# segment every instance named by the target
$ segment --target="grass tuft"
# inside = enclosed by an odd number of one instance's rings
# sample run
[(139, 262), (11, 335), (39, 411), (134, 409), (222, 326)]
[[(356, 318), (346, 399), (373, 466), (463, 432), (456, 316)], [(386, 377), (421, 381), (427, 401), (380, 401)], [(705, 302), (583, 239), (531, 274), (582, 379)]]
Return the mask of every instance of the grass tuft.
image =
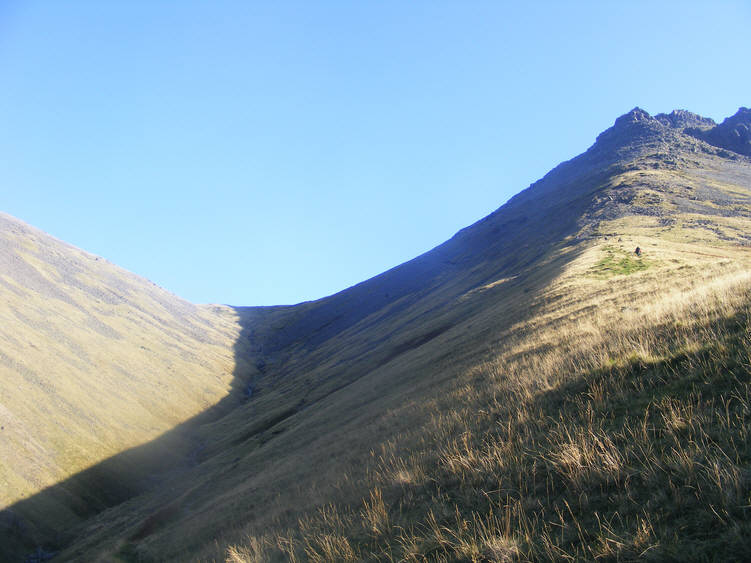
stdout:
[(619, 275), (630, 275), (645, 270), (650, 266), (650, 262), (646, 259), (634, 252), (630, 253), (611, 245), (603, 248), (605, 255), (593, 266), (591, 274), (598, 279), (603, 279)]

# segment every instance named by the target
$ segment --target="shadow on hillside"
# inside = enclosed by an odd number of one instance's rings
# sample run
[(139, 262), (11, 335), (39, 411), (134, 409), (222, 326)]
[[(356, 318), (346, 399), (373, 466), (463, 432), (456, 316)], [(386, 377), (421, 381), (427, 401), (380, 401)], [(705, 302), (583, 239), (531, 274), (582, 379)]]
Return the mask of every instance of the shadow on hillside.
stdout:
[[(379, 327), (379, 311), (386, 309), (389, 317), (420, 306), (436, 292), (436, 285), (447, 281), (435, 273), (435, 265), (420, 264), (417, 270), (422, 274), (432, 274), (433, 288), (417, 288), (419, 278), (392, 271), (372, 286), (350, 288), (349, 293), (296, 307), (268, 308), (239, 308), (241, 323), (240, 337), (235, 345), (236, 367), (230, 393), (214, 406), (148, 443), (130, 449), (105, 460), (0, 512), (0, 539), (2, 560), (41, 561), (97, 528), (96, 515), (146, 492), (169, 487), (216, 451), (197, 437), (202, 426), (216, 422), (232, 411), (264, 394), (278, 376), (288, 384), (296, 380), (295, 369), (309, 373), (309, 367), (330, 354), (329, 347), (358, 325), (357, 340), (349, 349), (350, 358), (325, 373), (326, 379), (313, 382), (315, 387), (278, 416), (290, 416), (405, 353), (420, 347), (482, 310), (482, 299), (457, 300), (469, 287), (503, 274), (505, 259), (502, 264), (493, 266), (487, 279), (468, 279), (441, 295), (439, 304), (396, 328), (386, 339)], [(174, 516), (167, 506), (149, 506), (146, 518), (143, 506), (119, 527), (129, 530), (127, 540), (136, 542), (145, 538)], [(519, 282), (541, 289), (560, 272), (560, 265), (546, 271), (544, 276), (531, 270)], [(272, 419), (249, 422), (243, 436), (258, 434), (279, 421)], [(285, 367), (288, 357), (295, 354), (292, 367)], [(536, 251), (527, 261), (533, 262), (539, 257)], [(266, 378), (271, 369), (276, 377)], [(174, 490), (178, 498), (184, 489)], [(374, 333), (362, 338), (371, 328)]]
[[(487, 309), (485, 298), (465, 297), (480, 294), (491, 300), (501, 289), (488, 289), (501, 278), (513, 277), (521, 315), (534, 314), (524, 308), (577, 253), (549, 258), (567, 244), (578, 252), (580, 241), (561, 242), (581, 230), (580, 218), (591, 202), (590, 192), (542, 205), (526, 196), (500, 209), (430, 252), (367, 281), (319, 301), (284, 307), (237, 308), (241, 325), (240, 336), (234, 347), (236, 366), (230, 393), (214, 406), (147, 444), (132, 448), (103, 461), (0, 512), (0, 549), (3, 560), (21, 560), (38, 549), (36, 561), (70, 544), (73, 539), (92, 536), (99, 528), (94, 517), (143, 493), (161, 488), (163, 499), (181, 476), (218, 451), (199, 441), (200, 428), (216, 421), (275, 385), (297, 386), (301, 377), (335, 356), (339, 362), (319, 371), (319, 379), (305, 382), (311, 392), (285, 411), (285, 417), (304, 408), (401, 355), (418, 348)], [(150, 506), (147, 518), (142, 510), (118, 521), (118, 528), (129, 530), (125, 539), (135, 542), (149, 535), (172, 515), (169, 501), (166, 506)], [(250, 422), (244, 433), (265, 430)], [(599, 177), (588, 179), (590, 188), (603, 180)], [(545, 268), (539, 268), (543, 259), (549, 260)], [(271, 417), (266, 425), (276, 423)]]
[(165, 486), (173, 479), (201, 462), (205, 445), (197, 438), (197, 430), (203, 425), (216, 421), (249, 399), (249, 350), (246, 344), (251, 328), (242, 322), (240, 336), (234, 347), (237, 360), (229, 393), (213, 406), (182, 423), (150, 442), (131, 448), (98, 463), (5, 509), (0, 511), (0, 561), (45, 561), (71, 540), (71, 532), (85, 520), (107, 509), (120, 504), (146, 491)]

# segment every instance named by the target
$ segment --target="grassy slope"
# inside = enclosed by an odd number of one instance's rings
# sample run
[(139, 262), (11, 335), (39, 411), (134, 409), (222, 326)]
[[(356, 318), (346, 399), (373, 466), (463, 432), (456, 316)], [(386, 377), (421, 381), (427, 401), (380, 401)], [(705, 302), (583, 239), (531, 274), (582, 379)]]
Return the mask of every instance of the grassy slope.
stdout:
[[(433, 365), (435, 389), (419, 389), (370, 424), (390, 428), (386, 440), (370, 441), (368, 458), (338, 462), (335, 477), (328, 477), (332, 504), (294, 514), (296, 518), (247, 526), (227, 552), (232, 560), (304, 559), (319, 560), (462, 560), (635, 558), (643, 554), (660, 558), (684, 556), (692, 550), (697, 558), (744, 558), (750, 524), (747, 509), (751, 488), (748, 476), (749, 370), (749, 250), (730, 244), (702, 246), (660, 242), (661, 251), (647, 247), (652, 266), (633, 275), (602, 278), (601, 261), (614, 243), (603, 239), (572, 261), (561, 276), (530, 300), (532, 314), (509, 318), (501, 315), (519, 295), (512, 293), (472, 322), (493, 324), (497, 333), (470, 357)], [(623, 251), (635, 244), (626, 233), (621, 231)], [(207, 548), (205, 558), (222, 558), (221, 552)]]
[[(88, 521), (62, 558), (290, 560), (486, 560), (520, 558), (668, 557), (688, 548), (710, 557), (742, 557), (749, 493), (747, 473), (748, 359), (747, 317), (749, 256), (747, 245), (751, 170), (746, 161), (727, 161), (704, 146), (699, 156), (659, 140), (643, 148), (626, 147), (597, 171), (581, 173), (581, 159), (564, 165), (535, 188), (547, 204), (527, 193), (437, 250), (443, 264), (434, 270), (425, 260), (417, 264), (422, 290), (392, 272), (338, 296), (300, 307), (244, 311), (246, 332), (265, 359), (256, 382), (259, 392), (247, 404), (202, 429), (207, 448), (203, 462), (172, 482), (169, 490), (154, 491)], [(351, 312), (389, 290), (396, 291), (382, 306)], [(577, 223), (544, 236), (552, 218)], [(632, 254), (637, 244), (645, 251), (640, 259)], [(312, 343), (310, 334), (332, 336)]]
[(663, 559), (743, 560), (749, 557), (747, 538), (751, 529), (748, 431), (750, 415), (749, 342), (750, 282), (747, 252), (733, 257), (735, 264), (692, 263), (693, 282), (683, 277), (664, 285), (664, 270), (634, 275), (634, 279), (611, 279), (606, 290), (596, 276), (584, 281), (572, 272), (596, 271), (599, 252), (596, 247), (579, 259), (541, 298), (550, 302), (533, 321), (514, 325), (483, 362), (465, 368), (437, 394), (396, 414), (411, 418), (413, 427), (374, 447), (369, 470), (358, 484), (359, 498), (305, 514), (298, 523), (273, 530), (248, 528), (249, 538), (228, 550), (232, 560), (285, 560), (292, 554), (313, 560), (464, 560)]
[[(113, 513), (90, 523), (90, 536), (65, 556), (85, 558), (114, 551), (124, 557), (222, 560), (227, 553), (245, 561), (288, 560), (292, 549), (299, 559), (326, 560), (489, 560), (515, 554), (523, 559), (608, 556), (631, 559), (649, 548), (654, 557), (677, 556), (682, 550), (702, 548), (705, 556), (741, 557), (748, 524), (744, 506), (749, 503), (747, 431), (749, 411), (748, 334), (749, 251), (735, 247), (712, 247), (721, 260), (695, 256), (696, 245), (672, 245), (665, 261), (633, 275), (602, 279), (598, 267), (607, 241), (578, 256), (560, 277), (529, 300), (533, 315), (507, 313), (520, 295), (512, 291), (466, 323), (494, 335), (479, 342), (458, 336), (447, 353), (445, 341), (429, 344), (401, 359), (398, 365), (361, 379), (316, 406), (269, 428), (265, 437), (256, 436), (204, 462), (181, 490), (129, 505), (130, 527), (111, 529)], [(122, 543), (175, 496), (156, 532), (135, 542)], [(210, 541), (218, 534), (225, 534), (218, 546)], [(688, 513), (682, 521), (674, 519), (683, 509)]]
[[(179, 299), (148, 282), (95, 257), (63, 243), (6, 215), (0, 215), (0, 302), (0, 382), (0, 509), (5, 508), (93, 465), (125, 449), (151, 440), (216, 403), (229, 392), (235, 373), (233, 347), (240, 332), (235, 313), (229, 308), (196, 306)], [(1, 531), (15, 523), (33, 536), (35, 527), (68, 525), (90, 510), (75, 498), (77, 491), (71, 490), (69, 499), (41, 497), (23, 509), (3, 513)], [(125, 487), (145, 479), (144, 467), (125, 465), (106, 478)], [(181, 456), (194, 445), (188, 441), (175, 438), (163, 454)], [(108, 491), (96, 491), (92, 482), (81, 486), (106, 504)]]

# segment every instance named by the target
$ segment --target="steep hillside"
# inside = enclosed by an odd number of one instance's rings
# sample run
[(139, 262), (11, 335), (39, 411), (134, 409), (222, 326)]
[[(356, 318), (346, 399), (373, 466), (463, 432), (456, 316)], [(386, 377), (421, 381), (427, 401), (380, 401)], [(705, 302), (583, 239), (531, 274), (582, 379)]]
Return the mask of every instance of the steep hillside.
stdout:
[[(313, 413), (300, 408), (272, 429), (273, 440), (236, 449), (238, 464), (257, 463), (253, 477), (233, 482), (225, 465), (230, 499), (216, 494), (215, 484), (189, 492), (201, 510), (182, 518), (197, 535), (208, 528), (215, 534), (244, 522), (227, 553), (232, 560), (469, 560), (668, 557), (748, 558), (743, 537), (749, 532), (748, 425), (748, 328), (751, 197), (751, 161), (725, 146), (709, 145), (696, 137), (697, 122), (709, 133), (719, 126), (685, 111), (653, 117), (637, 109), (619, 118), (586, 153), (561, 165), (496, 212), (427, 255), (343, 293), (296, 310), (278, 310), (274, 332), (258, 336), (281, 352), (275, 371), (290, 389), (324, 389), (329, 381), (351, 380), (349, 387), (336, 387)], [(136, 554), (181, 553), (180, 516), (133, 550)], [(222, 551), (204, 543), (203, 558), (222, 558)], [(323, 331), (337, 336), (310, 344)], [(266, 465), (262, 456), (273, 453), (274, 463)]]
[[(177, 298), (160, 288), (101, 259), (63, 243), (7, 215), (0, 215), (0, 379), (0, 509), (6, 508), (131, 447), (146, 443), (215, 405), (230, 393), (237, 371), (233, 350), (240, 330), (235, 313), (226, 307), (199, 307)], [(94, 471), (96, 478), (74, 480), (61, 494), (39, 497), (25, 511), (3, 510), (0, 529), (22, 528), (31, 538), (44, 529), (63, 527), (110, 504), (121, 501), (135, 491), (165, 459), (126, 459), (120, 466)], [(196, 444), (175, 432), (162, 453), (167, 457), (185, 457)]]
[[(195, 464), (162, 472), (161, 485), (47, 538), (45, 549), (61, 549), (60, 560), (176, 560), (472, 560), (673, 557), (683, 549), (742, 557), (751, 501), (748, 474), (748, 311), (751, 217), (751, 162), (724, 133), (749, 124), (742, 109), (731, 127), (682, 111), (652, 117), (638, 108), (621, 117), (583, 154), (562, 164), (492, 214), (425, 255), (338, 294), (298, 306), (235, 309), (242, 329), (234, 351), (251, 365), (243, 370), (246, 401), (190, 430), (202, 447)], [(18, 513), (69, 486), (65, 482), (11, 508)]]

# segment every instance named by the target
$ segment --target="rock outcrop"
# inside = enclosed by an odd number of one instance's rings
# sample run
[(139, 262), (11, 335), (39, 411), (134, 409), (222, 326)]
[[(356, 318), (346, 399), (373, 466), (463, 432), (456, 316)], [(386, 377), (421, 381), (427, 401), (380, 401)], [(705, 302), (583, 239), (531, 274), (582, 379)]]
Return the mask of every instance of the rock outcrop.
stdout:
[(751, 109), (745, 107), (741, 107), (736, 114), (725, 119), (722, 123), (707, 131), (695, 130), (689, 132), (712, 145), (729, 150), (747, 156), (751, 156)]

